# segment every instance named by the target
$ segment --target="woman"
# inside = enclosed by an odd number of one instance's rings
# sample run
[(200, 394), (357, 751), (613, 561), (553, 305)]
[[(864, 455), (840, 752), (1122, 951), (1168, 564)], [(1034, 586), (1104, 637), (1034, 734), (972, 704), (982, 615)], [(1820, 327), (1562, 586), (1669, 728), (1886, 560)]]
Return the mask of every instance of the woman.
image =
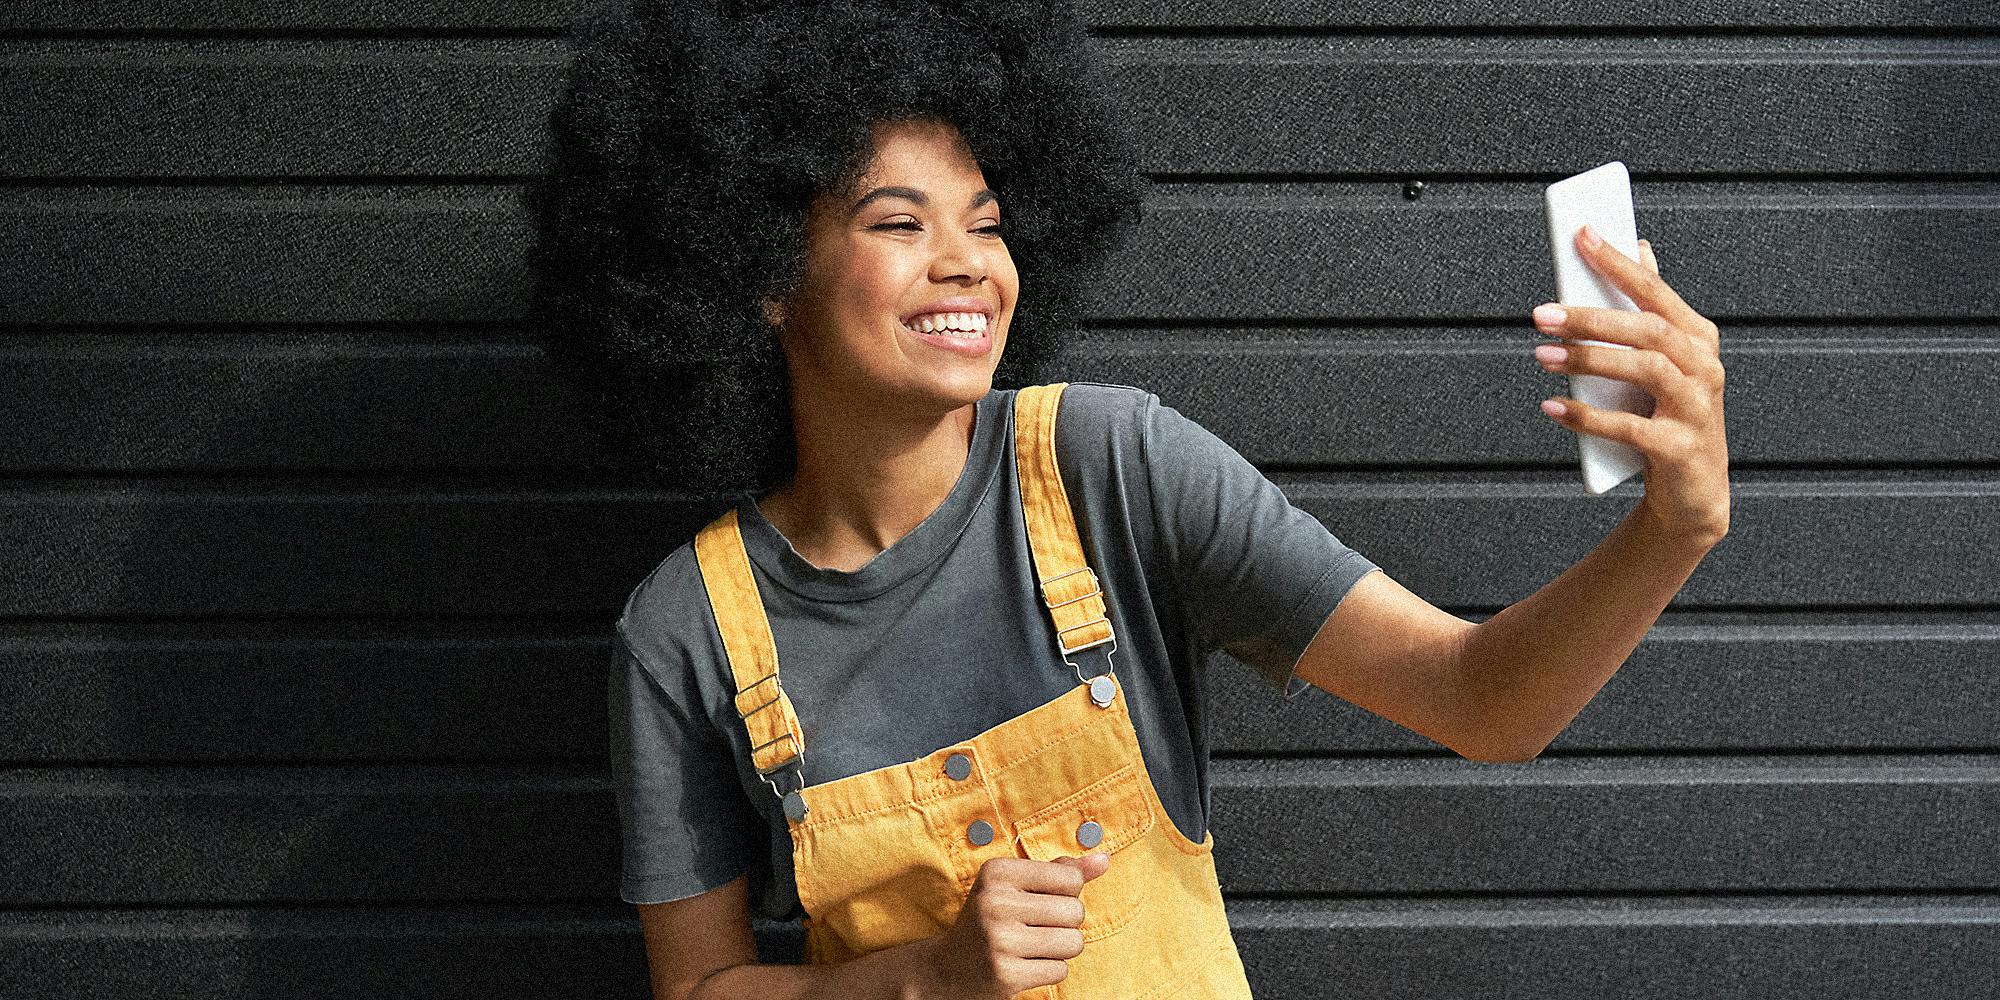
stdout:
[[(1113, 128), (1080, 28), (1063, 4), (730, 5), (665, 9), (642, 3), (580, 31), (575, 76), (555, 119), (557, 160), (537, 198), (535, 318), (555, 359), (621, 442), (641, 446), (672, 482), (735, 491), (732, 504), (634, 589), (619, 619), (611, 691), (613, 761), (625, 841), (623, 897), (639, 906), (657, 996), (1159, 996), (1248, 997), (1247, 979), (1224, 918), (1207, 825), (1206, 653), (1225, 648), (1289, 694), (1312, 682), (1479, 759), (1523, 759), (1560, 729), (1651, 625), (1715, 523), (1706, 484), (1676, 476), (1679, 522), (1650, 509), (1569, 578), (1571, 591), (1649, 563), (1645, 584), (1621, 580), (1621, 621), (1580, 643), (1566, 636), (1565, 602), (1536, 596), (1478, 628), (1422, 602), (1296, 507), (1231, 448), (1142, 389), (1097, 383), (1028, 385), (1074, 327), (1078, 299), (1139, 208), (1131, 144)], [(808, 965), (758, 964), (748, 920), (804, 917)], [(1458, 683), (1476, 651), (1487, 684)], [(1577, 666), (1529, 672), (1552, 650)]]

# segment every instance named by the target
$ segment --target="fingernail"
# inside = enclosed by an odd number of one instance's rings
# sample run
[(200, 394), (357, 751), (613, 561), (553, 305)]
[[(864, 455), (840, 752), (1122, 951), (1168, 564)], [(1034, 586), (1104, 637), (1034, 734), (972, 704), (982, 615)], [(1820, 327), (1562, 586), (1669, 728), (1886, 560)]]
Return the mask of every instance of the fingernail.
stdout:
[(1553, 303), (1546, 303), (1536, 307), (1532, 314), (1535, 322), (1541, 325), (1552, 326), (1561, 324), (1566, 317), (1566, 312), (1560, 305)]
[(1543, 411), (1552, 417), (1559, 417), (1563, 415), (1566, 409), (1563, 403), (1553, 399), (1546, 399), (1541, 402), (1540, 406)]
[(1593, 249), (1597, 248), (1601, 244), (1602, 240), (1594, 230), (1586, 224), (1580, 229), (1581, 233), (1582, 239), (1586, 247)]
[(1568, 352), (1567, 348), (1545, 344), (1535, 347), (1535, 355), (1540, 361), (1553, 364), (1562, 362), (1566, 359)]

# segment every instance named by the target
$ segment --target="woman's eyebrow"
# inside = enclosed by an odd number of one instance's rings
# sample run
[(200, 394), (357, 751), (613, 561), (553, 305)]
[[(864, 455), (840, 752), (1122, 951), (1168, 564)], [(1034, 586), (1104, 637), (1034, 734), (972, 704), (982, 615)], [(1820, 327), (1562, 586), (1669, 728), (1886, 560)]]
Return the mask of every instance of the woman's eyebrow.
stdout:
[[(897, 197), (912, 201), (920, 206), (929, 207), (929, 198), (921, 191), (914, 188), (895, 186), (877, 188), (858, 200), (850, 210), (850, 216), (858, 212), (869, 203), (880, 198)], [(982, 190), (974, 195), (967, 206), (968, 210), (996, 201), (998, 196), (994, 190), (989, 188)]]

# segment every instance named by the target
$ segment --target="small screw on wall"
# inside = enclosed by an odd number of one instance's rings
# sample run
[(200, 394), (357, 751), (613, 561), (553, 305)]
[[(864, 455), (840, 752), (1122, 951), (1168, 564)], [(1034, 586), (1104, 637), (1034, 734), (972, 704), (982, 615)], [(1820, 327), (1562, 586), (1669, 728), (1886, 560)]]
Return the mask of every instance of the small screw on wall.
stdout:
[(1420, 180), (1412, 180), (1405, 183), (1402, 190), (1403, 196), (1406, 200), (1416, 200), (1420, 198), (1425, 188), (1425, 184)]

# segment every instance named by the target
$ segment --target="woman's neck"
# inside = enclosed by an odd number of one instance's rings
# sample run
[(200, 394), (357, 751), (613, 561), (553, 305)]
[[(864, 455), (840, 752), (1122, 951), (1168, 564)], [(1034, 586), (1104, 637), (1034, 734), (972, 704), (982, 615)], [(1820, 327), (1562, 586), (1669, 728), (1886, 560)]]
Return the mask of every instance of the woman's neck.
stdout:
[(759, 509), (805, 559), (816, 567), (853, 572), (912, 531), (942, 504), (956, 484), (968, 459), (976, 418), (976, 402), (938, 416), (910, 417), (794, 398), (794, 419), (798, 458), (794, 478), (758, 502)]

